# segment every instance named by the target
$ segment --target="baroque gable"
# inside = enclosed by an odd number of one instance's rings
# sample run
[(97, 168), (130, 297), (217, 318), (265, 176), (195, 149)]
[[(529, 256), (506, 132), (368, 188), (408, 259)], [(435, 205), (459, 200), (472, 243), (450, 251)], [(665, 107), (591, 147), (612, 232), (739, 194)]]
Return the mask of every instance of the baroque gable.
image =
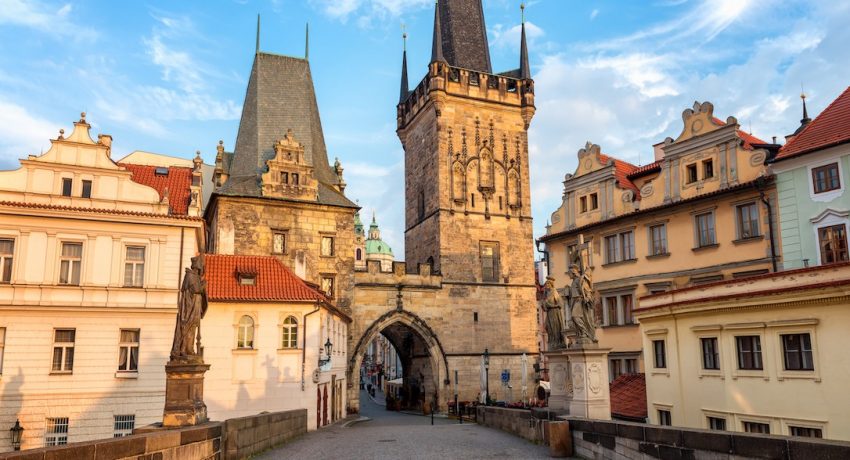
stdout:
[(318, 201), (318, 182), (314, 176), (314, 168), (304, 160), (304, 146), (295, 140), (292, 130), (288, 130), (284, 138), (276, 140), (274, 144), (275, 156), (267, 161), (267, 171), (261, 177), (262, 193), (264, 197), (286, 198), (309, 201)]

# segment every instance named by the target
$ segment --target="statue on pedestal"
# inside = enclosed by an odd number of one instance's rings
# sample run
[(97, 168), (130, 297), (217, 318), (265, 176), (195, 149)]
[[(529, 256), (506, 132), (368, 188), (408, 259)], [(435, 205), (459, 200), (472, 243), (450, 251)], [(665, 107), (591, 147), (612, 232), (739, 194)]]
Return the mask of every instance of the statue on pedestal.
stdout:
[(546, 315), (546, 321), (545, 325), (548, 338), (548, 350), (552, 351), (566, 348), (563, 332), (564, 326), (563, 302), (561, 297), (554, 285), (554, 277), (547, 277), (544, 287), (544, 291), (543, 308)]
[(584, 242), (583, 235), (579, 235), (579, 241), (569, 269), (569, 275), (572, 279), (568, 291), (568, 301), (570, 308), (570, 330), (574, 333), (575, 339), (573, 345), (581, 345), (597, 343), (595, 332), (596, 327), (595, 310), (595, 297), (590, 269), (585, 253), (588, 249), (589, 244)]
[(170, 356), (171, 361), (202, 362), (200, 354), (200, 323), (207, 310), (207, 281), (203, 279), (204, 269), (204, 260), (202, 254), (191, 259), (191, 268), (187, 268), (178, 298), (178, 310), (172, 349)]

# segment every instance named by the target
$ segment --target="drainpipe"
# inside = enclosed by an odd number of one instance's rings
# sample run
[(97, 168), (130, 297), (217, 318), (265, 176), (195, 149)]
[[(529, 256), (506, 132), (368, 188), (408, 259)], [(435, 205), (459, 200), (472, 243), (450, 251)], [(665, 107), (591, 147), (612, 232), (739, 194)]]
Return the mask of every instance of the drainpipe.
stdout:
[(301, 381), (301, 390), (305, 392), (305, 378), (306, 356), (306, 349), (307, 327), (307, 316), (314, 314), (320, 310), (320, 305), (319, 301), (316, 301), (315, 309), (312, 311), (304, 315), (303, 324), (304, 322), (304, 329), (302, 349), (302, 358)]
[(760, 199), (766, 208), (768, 215), (769, 238), (770, 242), (772, 268), (774, 273), (778, 272), (774, 232), (773, 215), (772, 206), (766, 196), (765, 192), (766, 178), (762, 176), (757, 179), (755, 186), (760, 194)]

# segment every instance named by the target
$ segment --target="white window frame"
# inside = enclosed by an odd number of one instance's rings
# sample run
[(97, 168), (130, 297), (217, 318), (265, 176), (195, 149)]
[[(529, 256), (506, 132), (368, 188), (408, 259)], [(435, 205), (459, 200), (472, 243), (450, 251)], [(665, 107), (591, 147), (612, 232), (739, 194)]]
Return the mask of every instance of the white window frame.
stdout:
[[(81, 286), (83, 279), (83, 266), (82, 262), (85, 257), (86, 244), (81, 240), (59, 240), (59, 258), (57, 283), (61, 285), (74, 286)], [(65, 244), (72, 245), (80, 245), (80, 258), (73, 258), (67, 257), (62, 254)], [(62, 265), (64, 261), (68, 261), (67, 281), (63, 283), (61, 280), (63, 275)], [(79, 263), (79, 270), (77, 282), (73, 282), (73, 270), (74, 262)]]
[[(722, 326), (718, 325), (700, 325), (691, 327), (696, 339), (697, 349), (697, 357), (699, 365), (698, 372), (699, 378), (710, 377), (725, 379), (724, 372), (727, 367), (724, 354), (723, 338), (722, 333)], [(704, 361), (702, 345), (702, 339), (707, 339), (712, 338), (716, 339), (717, 353), (718, 369), (706, 369), (704, 366)]]
[(113, 414), (113, 438), (117, 438), (132, 435), (135, 425), (135, 414)]
[[(619, 375), (624, 375), (638, 373), (640, 372), (640, 366), (639, 361), (640, 353), (636, 353), (632, 355), (623, 355), (609, 356), (609, 382), (614, 380), (618, 375), (614, 375), (614, 363), (618, 362), (622, 371)], [(628, 372), (626, 364), (629, 360), (634, 360), (635, 364), (633, 372)]]
[[(841, 197), (844, 193), (846, 186), (845, 177), (843, 169), (843, 157), (846, 153), (843, 155), (835, 155), (828, 159), (810, 163), (806, 165), (807, 171), (807, 179), (810, 197), (811, 201), (822, 202), (830, 202), (837, 198)], [(814, 169), (832, 164), (837, 162), (840, 185), (838, 189), (820, 193), (815, 193), (814, 186), (814, 181), (812, 173)]]
[[(635, 235), (635, 228), (622, 229), (616, 232), (604, 235), (602, 240), (605, 264), (609, 264), (636, 260)], [(609, 241), (615, 242), (615, 246), (614, 250), (615, 256), (615, 260), (611, 260), (609, 249)], [(630, 235), (629, 242), (630, 253), (628, 259), (626, 256), (626, 240), (625, 235)]]
[[(807, 318), (807, 319), (788, 320), (771, 322), (767, 324), (770, 336), (775, 346), (771, 356), (776, 363), (776, 372), (777, 380), (794, 379), (812, 380), (816, 382), (821, 382), (819, 351), (817, 336), (817, 327), (819, 323), (818, 319)], [(784, 359), (784, 346), (781, 336), (790, 334), (809, 334), (812, 348), (812, 357), (814, 370), (786, 370)]]
[(745, 429), (744, 423), (755, 423), (768, 425), (769, 429), (769, 433), (766, 434), (775, 435), (776, 433), (774, 423), (776, 420), (768, 417), (764, 417), (749, 415), (738, 414), (736, 417), (737, 427), (741, 433), (763, 434), (761, 433), (748, 432)]
[[(301, 322), (296, 314), (290, 314), (286, 313), (281, 315), (280, 331), (281, 333), (279, 344), (280, 344), (280, 350), (296, 350), (300, 349), (298, 340), (300, 337), (300, 330)], [(291, 342), (291, 334), (294, 332), (295, 337), (293, 346), (287, 346), (285, 339), (287, 335), (286, 330), (289, 330), (290, 338)], [(294, 320), (294, 325), (286, 323), (290, 318)]]
[[(124, 248), (122, 269), (123, 287), (138, 288), (143, 288), (146, 284), (146, 279), (147, 275), (146, 264), (148, 257), (148, 249), (147, 245), (141, 244), (125, 244)], [(131, 260), (130, 261), (128, 253), (130, 249), (142, 249), (143, 256), (141, 261)], [(131, 282), (127, 284), (127, 267), (128, 263), (133, 265)], [(136, 284), (136, 272), (139, 268), (141, 265), (142, 277), (141, 284)]]
[[(118, 373), (123, 374), (138, 374), (138, 367), (140, 360), (140, 351), (141, 331), (137, 328), (121, 328), (119, 331), (119, 358)], [(124, 342), (121, 337), (124, 331), (133, 332), (137, 333), (137, 340), (134, 342)], [(127, 361), (124, 369), (121, 368), (120, 358), (122, 350), (126, 350)], [(132, 357), (133, 348), (135, 349), (136, 363), (136, 369), (131, 369)]]
[[(236, 313), (236, 320), (234, 325), (235, 331), (235, 350), (256, 350), (257, 325), (258, 325), (257, 319), (255, 314), (245, 312), (245, 313)], [(241, 321), (246, 317), (251, 320), (251, 325), (243, 324)], [(250, 346), (248, 343), (248, 333), (250, 330)], [(244, 338), (241, 336), (244, 332)]]
[[(76, 356), (75, 350), (76, 336), (76, 328), (64, 328), (61, 327), (53, 329), (53, 345), (51, 349), (51, 374), (69, 374), (73, 373), (74, 359)], [(74, 339), (72, 342), (58, 342), (56, 339), (56, 335), (58, 331), (73, 331)], [(57, 348), (61, 348), (61, 352), (60, 369), (54, 369), (53, 364), (54, 364), (53, 357), (55, 354)], [(70, 365), (70, 369), (67, 368), (68, 354), (68, 349), (72, 350), (72, 356)]]
[[(335, 235), (320, 235), (320, 257), (334, 257), (336, 254), (335, 239)], [(328, 238), (330, 242), (330, 253), (326, 253), (326, 249), (325, 242)]]
[[(826, 421), (810, 420), (802, 419), (784, 418), (780, 420), (781, 435), (793, 436), (791, 433), (791, 427), (793, 427), (820, 429), (822, 434), (822, 439), (829, 439), (828, 428), (828, 424)], [(795, 437), (795, 439), (821, 439), (821, 438), (817, 438)]]
[[(740, 378), (761, 378), (766, 381), (770, 379), (769, 372), (775, 363), (774, 354), (770, 353), (770, 347), (776, 348), (766, 340), (767, 334), (765, 323), (737, 323), (724, 325), (724, 343), (720, 345), (722, 350), (726, 348), (725, 357), (732, 379), (736, 380)], [(762, 369), (739, 369), (737, 338), (740, 336), (759, 336), (762, 365)]]
[(64, 445), (68, 443), (69, 423), (69, 417), (50, 417), (45, 420), (44, 437), (44, 444), (46, 447)]
[[(0, 235), (0, 240), (11, 241), (12, 247), (12, 253), (4, 253), (0, 254), (0, 284), (11, 284), (14, 282), (15, 260), (15, 250), (17, 241), (15, 237), (11, 236)], [(8, 273), (6, 270), (7, 260), (11, 261), (8, 267)], [(9, 280), (5, 281), (6, 276), (8, 276)]]
[[(653, 375), (670, 375), (670, 350), (667, 346), (668, 338), (668, 329), (664, 328), (660, 329), (652, 329), (643, 331), (647, 341), (645, 348), (644, 365), (649, 369), (649, 373)], [(662, 368), (656, 367), (654, 341), (659, 340), (664, 341), (665, 361), (666, 367)]]
[[(764, 236), (761, 226), (761, 211), (758, 200), (754, 199), (741, 202), (737, 202), (733, 204), (733, 208), (735, 224), (735, 232), (737, 240), (743, 240), (763, 238)], [(739, 209), (744, 206), (750, 206), (750, 205), (755, 207), (756, 211), (755, 222), (755, 228), (758, 234), (746, 236), (743, 235), (743, 222)], [(716, 221), (715, 223), (715, 234), (716, 232)]]
[(671, 424), (669, 426), (672, 426), (672, 421), (674, 420), (673, 405), (669, 404), (653, 403), (653, 412), (651, 415), (651, 424), (658, 426), (667, 426), (669, 425), (661, 425), (660, 420), (660, 411), (664, 411), (668, 412), (670, 416), (670, 420)]
[(832, 209), (828, 209), (815, 218), (811, 220), (813, 231), (818, 265), (823, 265), (822, 255), (820, 245), (820, 231), (822, 228), (845, 224), (845, 232), (849, 249), (850, 247), (850, 218), (850, 214), (846, 211), (837, 211)]
[[(692, 216), (694, 232), (694, 249), (698, 249), (717, 246), (718, 245), (717, 238), (717, 224), (716, 213), (714, 209), (693, 212)], [(699, 216), (710, 215), (712, 223), (712, 242), (707, 244), (701, 244), (701, 230), (699, 224)]]

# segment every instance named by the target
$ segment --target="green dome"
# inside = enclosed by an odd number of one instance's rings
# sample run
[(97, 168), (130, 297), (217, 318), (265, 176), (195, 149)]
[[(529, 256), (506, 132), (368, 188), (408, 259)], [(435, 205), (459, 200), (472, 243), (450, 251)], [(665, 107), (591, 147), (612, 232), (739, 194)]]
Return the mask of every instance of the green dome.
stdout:
[(370, 239), (365, 242), (366, 255), (370, 255), (379, 254), (383, 254), (392, 256), (393, 254), (391, 247), (380, 239)]

